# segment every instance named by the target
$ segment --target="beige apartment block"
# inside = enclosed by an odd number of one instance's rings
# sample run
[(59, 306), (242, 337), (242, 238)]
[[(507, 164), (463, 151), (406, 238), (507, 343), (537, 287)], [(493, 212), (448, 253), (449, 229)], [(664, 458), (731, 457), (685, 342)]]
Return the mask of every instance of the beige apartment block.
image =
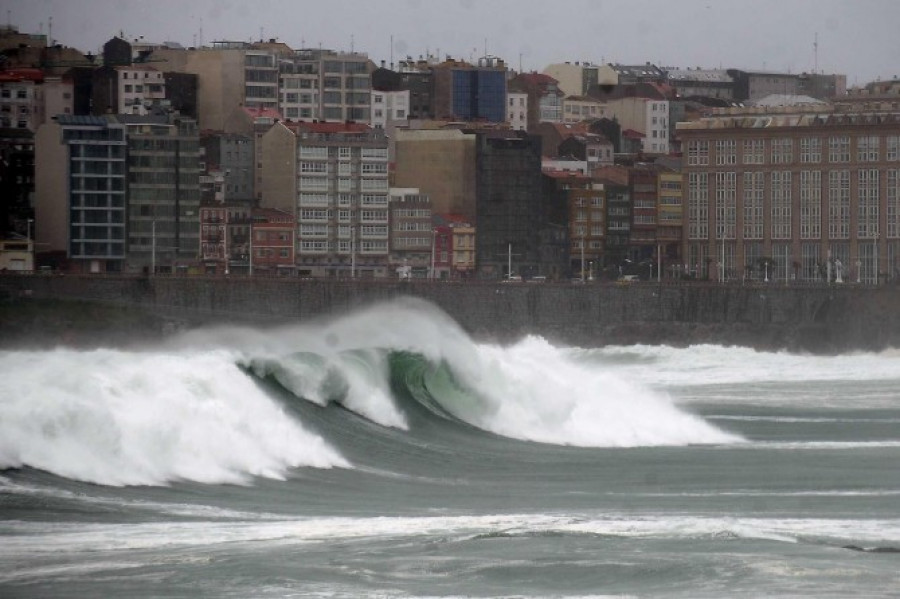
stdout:
[(226, 121), (237, 106), (246, 106), (274, 110), (278, 110), (278, 53), (273, 49), (257, 49), (254, 45), (243, 42), (214, 42), (212, 46), (192, 49), (161, 48), (153, 52), (154, 65), (161, 71), (196, 74), (199, 80), (197, 105), (200, 129), (224, 130)]
[(432, 208), (435, 213), (451, 213), (460, 214), (471, 220), (475, 219), (475, 197), (476, 135), (459, 129), (413, 130), (397, 129), (396, 134), (396, 159), (393, 186), (417, 188), (431, 199)]
[(792, 107), (767, 111), (756, 109), (726, 109), (691, 123), (679, 123), (676, 129), (684, 147), (684, 254), (688, 265), (702, 276), (720, 280), (749, 278), (787, 283), (806, 281), (873, 284), (896, 280), (900, 266), (900, 108), (896, 103), (846, 104), (846, 106)]
[(642, 151), (647, 154), (667, 154), (669, 150), (669, 101), (651, 98), (628, 97), (610, 100), (606, 104), (606, 117), (615, 118), (620, 124), (623, 131), (632, 130), (643, 135), (642, 142)]

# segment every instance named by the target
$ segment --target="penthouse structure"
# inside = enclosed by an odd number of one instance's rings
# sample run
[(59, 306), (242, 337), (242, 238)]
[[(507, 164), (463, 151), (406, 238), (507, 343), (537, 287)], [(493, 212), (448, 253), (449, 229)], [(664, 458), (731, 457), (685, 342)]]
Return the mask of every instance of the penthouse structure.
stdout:
[(727, 109), (692, 123), (678, 123), (677, 132), (684, 144), (684, 171), (686, 179), (684, 222), (684, 256), (702, 275), (722, 280), (745, 277), (773, 281), (836, 281), (874, 284), (895, 277), (900, 263), (900, 105), (896, 102), (872, 102), (837, 106), (790, 108), (772, 111)]

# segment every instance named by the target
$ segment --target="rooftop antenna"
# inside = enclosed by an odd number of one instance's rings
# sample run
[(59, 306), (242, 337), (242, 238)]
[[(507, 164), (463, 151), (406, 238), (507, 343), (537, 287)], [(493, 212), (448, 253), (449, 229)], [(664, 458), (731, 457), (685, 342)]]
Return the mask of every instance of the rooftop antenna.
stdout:
[(48, 16), (48, 42), (50, 46), (53, 46), (52, 31), (52, 16)]
[(354, 51), (354, 36), (355, 35), (351, 34), (351, 42), (350, 49), (351, 55)]
[(814, 42), (813, 47), (814, 45), (814, 73), (818, 73), (818, 34), (819, 33), (815, 32)]
[(523, 72), (522, 71), (522, 59), (523, 53), (521, 52), (519, 52), (519, 73)]
[(392, 71), (394, 67), (393, 54), (393, 45), (394, 47), (393, 39), (393, 35), (391, 35), (390, 38), (390, 67)]
[(204, 42), (203, 37), (203, 21), (201, 16), (200, 20), (199, 39), (199, 46), (202, 47)]

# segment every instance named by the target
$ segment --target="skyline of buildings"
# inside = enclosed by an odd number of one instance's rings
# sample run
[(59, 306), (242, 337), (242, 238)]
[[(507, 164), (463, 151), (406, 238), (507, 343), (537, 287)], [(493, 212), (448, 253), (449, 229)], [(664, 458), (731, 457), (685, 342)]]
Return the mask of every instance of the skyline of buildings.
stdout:
[[(27, 153), (29, 131), (35, 156), (34, 235), (42, 253), (62, 252), (84, 272), (139, 272), (145, 269), (215, 273), (288, 272), (309, 276), (473, 276), (494, 279), (514, 276), (612, 278), (631, 269), (671, 277), (733, 278), (758, 275), (752, 266), (770, 258), (773, 279), (821, 280), (821, 265), (838, 261), (862, 281), (875, 282), (897, 270), (897, 175), (891, 164), (893, 136), (866, 135), (852, 115), (878, 113), (877, 128), (891, 127), (900, 111), (896, 102), (873, 105), (876, 98), (897, 96), (900, 86), (881, 81), (854, 95), (833, 95), (846, 90), (846, 76), (666, 68), (655, 65), (564, 63), (548, 66), (543, 73), (516, 73), (501, 58), (486, 56), (473, 62), (431, 56), (378, 67), (363, 53), (316, 49), (294, 50), (274, 39), (257, 42), (217, 42), (199, 49), (131, 43), (113, 37), (93, 65), (77, 64), (57, 76), (47, 54), (4, 49), (5, 67), (22, 54), (46, 63), (47, 69), (17, 64), (0, 72), (0, 116), (8, 115), (0, 154)], [(793, 160), (800, 144), (825, 143), (824, 134), (800, 136), (789, 117), (777, 121), (781, 137), (754, 138), (723, 116), (731, 110), (757, 115), (846, 114), (848, 152), (877, 145), (883, 163), (862, 171), (854, 161), (839, 173)], [(749, 144), (748, 156), (765, 155), (761, 170), (698, 171), (701, 122), (715, 132), (705, 153), (719, 160), (721, 148)], [(834, 193), (821, 178), (851, 178), (845, 206), (824, 218), (821, 197)], [(870, 232), (839, 238), (833, 228), (858, 229), (859, 211), (877, 213), (867, 230), (885, 231), (881, 244), (866, 245)], [(462, 269), (455, 259), (455, 228), (472, 230), (474, 263)], [(287, 226), (294, 227), (291, 252), (281, 245)], [(419, 230), (426, 211), (432, 222), (428, 236)], [(833, 230), (825, 239), (809, 237), (825, 225)], [(124, 158), (108, 154), (123, 143), (118, 131), (124, 131)], [(22, 199), (18, 198), (16, 223), (21, 227)]]

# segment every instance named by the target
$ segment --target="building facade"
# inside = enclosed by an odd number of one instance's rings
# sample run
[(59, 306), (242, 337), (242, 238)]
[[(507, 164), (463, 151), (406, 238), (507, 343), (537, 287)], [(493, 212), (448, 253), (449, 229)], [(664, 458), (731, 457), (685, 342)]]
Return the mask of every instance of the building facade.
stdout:
[(391, 274), (396, 273), (401, 279), (420, 278), (434, 278), (434, 264), (435, 236), (431, 204), (427, 195), (421, 194), (417, 188), (391, 188), (389, 193), (390, 211), (390, 259), (389, 270)]
[(388, 275), (389, 235), (388, 180), (388, 147), (384, 131), (358, 123), (300, 123), (278, 122), (262, 138), (262, 172), (261, 207), (281, 209), (295, 216), (297, 225), (296, 246), (296, 263), (299, 275), (337, 277), (384, 277)]
[(195, 268), (200, 252), (200, 155), (199, 134), (195, 121), (172, 114), (155, 115), (120, 115), (116, 118), (126, 126), (128, 147), (128, 268), (134, 272), (147, 268), (161, 272), (177, 272)]
[(512, 276), (528, 277), (541, 274), (541, 232), (548, 224), (545, 218), (541, 180), (541, 138), (520, 132), (497, 131), (477, 133), (476, 182), (476, 263), (477, 277), (487, 279), (503, 279)]
[(900, 112), (891, 103), (774, 111), (732, 110), (678, 126), (678, 133), (685, 143), (684, 164), (687, 204), (684, 216), (684, 255), (702, 276), (724, 280), (745, 277), (773, 281), (841, 281), (873, 284), (895, 278), (900, 264)]
[(125, 262), (128, 249), (127, 230), (127, 127), (112, 117), (76, 116), (63, 115), (39, 128), (35, 141), (35, 197), (36, 241), (39, 251), (56, 254), (65, 258), (71, 270), (90, 273), (121, 272), (126, 270)]

